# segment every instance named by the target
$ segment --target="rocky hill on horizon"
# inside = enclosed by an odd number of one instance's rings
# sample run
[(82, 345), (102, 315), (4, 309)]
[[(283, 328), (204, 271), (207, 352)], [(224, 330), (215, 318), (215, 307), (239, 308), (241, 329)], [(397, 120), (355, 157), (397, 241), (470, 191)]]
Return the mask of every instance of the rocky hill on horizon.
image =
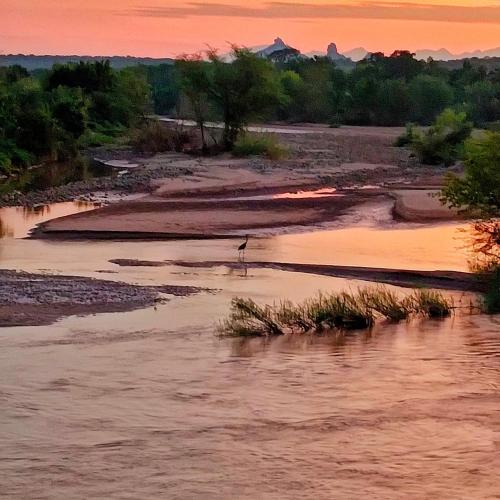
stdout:
[[(112, 66), (116, 69), (139, 65), (148, 65), (173, 64), (174, 58), (158, 58), (123, 56), (97, 56), (63, 55), (0, 54), (0, 66), (20, 65), (31, 71), (42, 69), (49, 69), (55, 64), (83, 61), (109, 60)], [(272, 44), (249, 48), (261, 57), (265, 57), (275, 62), (285, 62), (298, 57), (327, 57), (336, 63), (340, 68), (347, 69), (354, 67), (355, 63), (365, 58), (370, 52), (363, 47), (359, 47), (343, 52), (338, 50), (336, 43), (331, 42), (325, 50), (320, 50), (303, 53), (298, 49), (288, 44), (282, 38), (277, 37)], [(416, 55), (417, 59), (426, 60), (430, 57), (447, 67), (460, 67), (464, 59), (470, 60), (475, 64), (483, 64), (490, 68), (500, 67), (500, 47), (487, 50), (478, 50), (455, 55), (445, 48), (417, 50)], [(223, 54), (223, 59), (230, 61), (230, 54)]]

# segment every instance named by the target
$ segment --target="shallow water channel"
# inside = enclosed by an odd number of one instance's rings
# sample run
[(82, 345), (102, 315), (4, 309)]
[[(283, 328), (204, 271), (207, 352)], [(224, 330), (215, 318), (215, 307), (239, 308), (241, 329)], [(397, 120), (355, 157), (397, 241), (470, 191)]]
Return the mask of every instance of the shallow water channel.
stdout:
[[(491, 499), (500, 497), (500, 317), (456, 316), (446, 321), (414, 321), (398, 325), (378, 324), (373, 331), (349, 335), (301, 336), (271, 340), (221, 340), (214, 335), (214, 324), (227, 313), (230, 298), (240, 293), (263, 303), (286, 297), (298, 301), (322, 290), (356, 288), (360, 282), (264, 269), (251, 270), (122, 267), (108, 263), (109, 259), (176, 260), (237, 260), (235, 240), (163, 242), (21, 240), (31, 226), (55, 214), (89, 207), (51, 206), (50, 214), (0, 210), (2, 226), (11, 228), (0, 241), (0, 268), (45, 271), (146, 284), (185, 284), (211, 288), (216, 291), (173, 300), (153, 308), (126, 313), (67, 318), (49, 327), (0, 329), (0, 490), (4, 498), (162, 498), (325, 499), (390, 498)], [(377, 203), (352, 212), (335, 225), (310, 232), (271, 235), (249, 241), (247, 259), (421, 269), (466, 270), (465, 240), (456, 223), (431, 226), (392, 223), (387, 205)]]

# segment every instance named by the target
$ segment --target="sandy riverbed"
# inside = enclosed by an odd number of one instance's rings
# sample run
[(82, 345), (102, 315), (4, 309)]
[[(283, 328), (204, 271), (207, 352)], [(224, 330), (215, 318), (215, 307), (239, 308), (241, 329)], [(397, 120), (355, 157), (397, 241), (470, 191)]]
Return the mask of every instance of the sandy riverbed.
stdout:
[[(457, 214), (440, 204), (437, 198), (428, 195), (436, 192), (443, 181), (444, 170), (417, 165), (406, 150), (393, 147), (394, 138), (400, 133), (400, 129), (355, 127), (332, 129), (321, 127), (310, 127), (306, 135), (301, 128), (290, 127), (286, 133), (277, 131), (277, 135), (290, 149), (289, 158), (274, 162), (260, 158), (236, 159), (226, 155), (213, 158), (195, 158), (184, 155), (158, 155), (147, 160), (147, 169), (153, 170), (168, 160), (171, 170), (185, 173), (174, 177), (150, 177), (144, 198), (112, 205), (87, 214), (79, 214), (43, 224), (36, 235), (41, 237), (88, 238), (208, 238), (239, 235), (268, 228), (299, 226), (312, 226), (335, 220), (349, 208), (378, 196), (389, 196), (395, 199), (395, 214), (401, 218), (414, 221), (455, 219)], [(289, 192), (313, 191), (322, 188), (338, 189), (337, 194), (328, 198), (309, 199), (305, 196), (283, 199), (283, 194)]]

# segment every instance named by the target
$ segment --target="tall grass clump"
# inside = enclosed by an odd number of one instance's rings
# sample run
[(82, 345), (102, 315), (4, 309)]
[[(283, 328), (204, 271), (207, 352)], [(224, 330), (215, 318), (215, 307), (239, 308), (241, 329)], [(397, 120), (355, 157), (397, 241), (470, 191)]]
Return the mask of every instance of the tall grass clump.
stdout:
[(228, 336), (261, 336), (280, 335), (284, 333), (283, 329), (277, 319), (276, 308), (268, 305), (262, 306), (257, 305), (252, 299), (234, 298), (231, 304), (231, 313), (228, 319), (224, 320), (219, 326), (220, 334)]
[(364, 303), (366, 308), (391, 321), (398, 322), (407, 319), (413, 311), (407, 301), (401, 300), (395, 292), (383, 287), (377, 287), (375, 288), (364, 288), (359, 290), (358, 292), (360, 300)]
[[(468, 263), (471, 270), (476, 276), (481, 285), (484, 290), (481, 302), (481, 311), (487, 314), (500, 314), (500, 258), (498, 254), (498, 248), (494, 248), (492, 253), (488, 252), (488, 255), (482, 254), (481, 253)], [(500, 222), (495, 229), (500, 230)]]
[(359, 294), (353, 295), (346, 292), (328, 295), (322, 302), (322, 313), (325, 316), (323, 322), (331, 328), (336, 328), (348, 330), (363, 329), (368, 328), (372, 325), (374, 320), (373, 313), (360, 298)]
[(452, 300), (448, 299), (438, 292), (424, 289), (416, 290), (408, 297), (404, 300), (405, 306), (409, 308), (413, 314), (425, 316), (431, 318), (444, 318), (450, 316), (454, 307)]
[(316, 326), (314, 321), (312, 320), (306, 303), (297, 305), (290, 301), (282, 301), (277, 308), (275, 312), (277, 321), (286, 328), (292, 331), (298, 331), (304, 333), (306, 333), (311, 330)]
[(341, 292), (329, 293), (320, 293), (316, 296), (298, 304), (288, 301), (273, 305), (258, 306), (252, 299), (235, 298), (232, 302), (230, 316), (219, 324), (219, 332), (225, 336), (260, 336), (281, 335), (287, 333), (296, 333), (321, 332), (326, 329), (351, 330), (369, 329), (374, 323), (376, 318), (383, 318), (396, 323), (412, 316), (424, 316), (430, 318), (444, 318), (450, 315), (454, 309), (452, 301), (444, 297), (441, 293), (424, 289), (413, 291), (409, 296), (400, 298), (396, 293), (384, 287), (362, 288), (354, 293)]
[(280, 143), (274, 135), (270, 134), (252, 134), (246, 133), (240, 135), (240, 136), (235, 143), (232, 150), (233, 155), (237, 157), (260, 156), (264, 156), (272, 160), (279, 160), (287, 157), (289, 153), (288, 149)]

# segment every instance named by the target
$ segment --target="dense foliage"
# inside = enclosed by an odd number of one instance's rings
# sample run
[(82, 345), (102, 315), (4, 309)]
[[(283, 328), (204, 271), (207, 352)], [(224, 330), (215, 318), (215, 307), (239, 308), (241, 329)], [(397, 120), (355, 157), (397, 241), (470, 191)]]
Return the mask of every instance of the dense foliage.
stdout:
[[(322, 122), (337, 126), (343, 124), (393, 126), (412, 122), (418, 125), (430, 125), (445, 109), (452, 109), (460, 119), (459, 129), (468, 129), (470, 125), (494, 128), (500, 123), (500, 70), (473, 65), (466, 60), (460, 69), (449, 69), (434, 61), (417, 61), (411, 52), (397, 51), (388, 57), (376, 52), (358, 63), (352, 70), (341, 69), (326, 57), (284, 59), (274, 63), (258, 57), (247, 50), (234, 47), (230, 63), (209, 50), (206, 59), (198, 56), (182, 58), (175, 63), (155, 66), (138, 66), (116, 71), (106, 61), (72, 63), (30, 73), (19, 66), (0, 68), (0, 167), (5, 173), (44, 159), (61, 159), (74, 155), (79, 147), (100, 144), (136, 123), (146, 111), (195, 118), (203, 134), (206, 120), (219, 120), (225, 123), (222, 144), (231, 149), (244, 125), (255, 120), (270, 120)], [(459, 153), (459, 143), (449, 146), (448, 136), (443, 143), (444, 128), (436, 124), (428, 134), (419, 138), (418, 153), (432, 163), (450, 163)], [(203, 135), (203, 147), (207, 144)]]
[(397, 51), (388, 57), (381, 54), (373, 54), (349, 71), (341, 70), (328, 58), (297, 58), (273, 64), (258, 57), (246, 50), (234, 48), (231, 63), (225, 62), (212, 51), (205, 60), (200, 55), (182, 58), (175, 66), (175, 71), (170, 74), (171, 84), (181, 103), (186, 101), (190, 105), (176, 107), (181, 116), (190, 116), (198, 122), (203, 134), (203, 124), (208, 120), (221, 120), (226, 124), (225, 137), (226, 148), (232, 146), (240, 129), (251, 119), (282, 120), (292, 122), (321, 122), (337, 126), (342, 124), (395, 126), (412, 122), (418, 125), (433, 125), (425, 135), (412, 137), (417, 153), (424, 162), (432, 164), (452, 164), (460, 155), (463, 142), (473, 127), (497, 126), (500, 119), (500, 69), (488, 70), (465, 61), (462, 68), (450, 70), (433, 61), (417, 61), (411, 52)]
[(134, 124), (146, 112), (151, 92), (143, 68), (129, 68), (118, 72), (113, 70), (107, 62), (103, 62), (56, 65), (51, 71), (43, 72), (35, 77), (31, 76), (21, 67), (0, 68), (0, 173), (9, 173), (39, 161), (48, 160), (62, 160), (75, 156), (81, 146), (103, 142), (106, 136)]
[(484, 214), (498, 216), (500, 212), (500, 134), (491, 132), (478, 139), (472, 139), (466, 142), (465, 153), (465, 174), (463, 178), (452, 176), (444, 192), (444, 196), (447, 201), (454, 206), (480, 212)]
[(485, 311), (492, 313), (500, 313), (500, 157), (500, 133), (485, 133), (481, 138), (468, 140), (465, 145), (465, 173), (463, 177), (451, 176), (442, 193), (443, 201), (453, 206), (458, 207), (480, 218), (472, 226), (472, 248), (477, 256), (473, 266), (480, 276), (487, 279), (488, 285), (488, 291), (485, 296)]
[(280, 104), (284, 98), (278, 75), (273, 65), (268, 61), (257, 56), (248, 50), (233, 47), (233, 61), (229, 63), (222, 60), (215, 51), (208, 51), (208, 63), (197, 57), (184, 58), (176, 63), (181, 77), (181, 86), (183, 93), (188, 99), (195, 118), (200, 127), (204, 149), (205, 143), (203, 125), (211, 112), (225, 123), (222, 140), (225, 149), (232, 149), (240, 133), (251, 119), (259, 119), (264, 117)]
[(438, 165), (443, 164), (447, 166), (453, 165), (457, 159), (463, 156), (464, 141), (470, 136), (473, 128), (472, 122), (468, 121), (467, 116), (465, 112), (456, 112), (451, 109), (446, 109), (438, 116), (433, 124), (423, 133), (411, 129), (407, 131), (407, 137), (410, 145), (414, 150), (422, 163), (432, 165)]

